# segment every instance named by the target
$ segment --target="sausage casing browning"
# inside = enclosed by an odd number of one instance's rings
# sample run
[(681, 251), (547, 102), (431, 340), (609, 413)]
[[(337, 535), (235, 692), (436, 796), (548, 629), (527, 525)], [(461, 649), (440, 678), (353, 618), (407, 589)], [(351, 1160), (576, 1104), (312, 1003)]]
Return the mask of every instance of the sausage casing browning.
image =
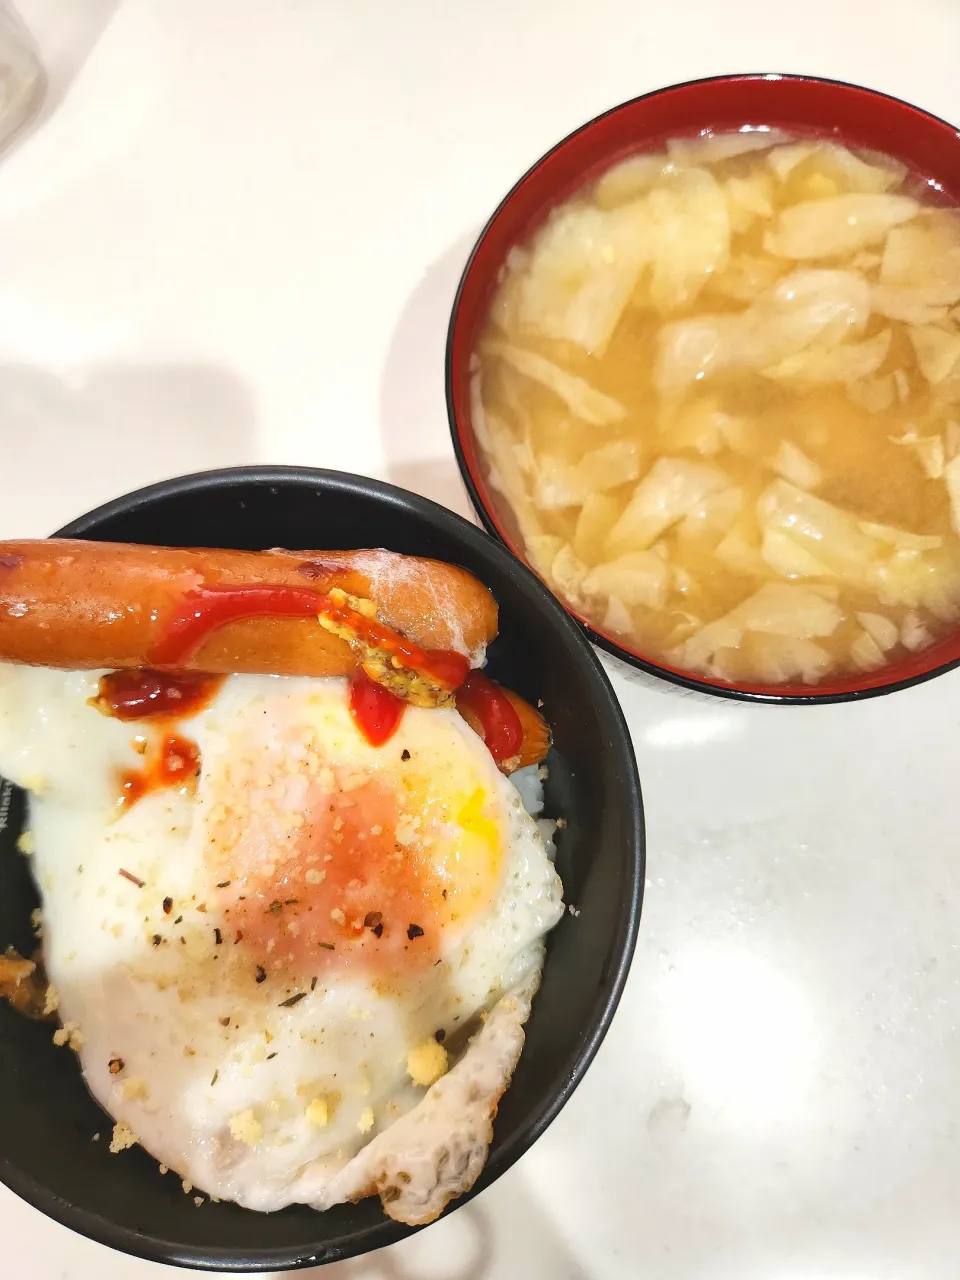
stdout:
[(491, 593), (467, 571), (445, 563), (377, 550), (327, 552), (247, 551), (166, 548), (72, 540), (0, 541), (0, 660), (74, 669), (158, 666), (166, 669), (323, 676), (347, 674), (356, 664), (348, 643), (310, 618), (261, 617), (229, 622), (210, 633), (196, 649), (176, 662), (158, 662), (155, 655), (192, 593), (201, 588), (289, 587), (326, 592), (335, 587), (375, 604), (380, 621), (423, 648), (456, 650), (478, 665), (497, 627), (497, 608)]

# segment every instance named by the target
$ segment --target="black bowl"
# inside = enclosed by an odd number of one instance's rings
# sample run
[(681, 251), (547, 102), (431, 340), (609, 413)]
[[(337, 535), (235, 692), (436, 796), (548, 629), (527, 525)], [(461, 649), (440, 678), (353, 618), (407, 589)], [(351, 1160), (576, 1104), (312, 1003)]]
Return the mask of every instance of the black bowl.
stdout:
[[(610, 1023), (626, 978), (639, 924), (644, 868), (644, 833), (641, 797), (630, 736), (610, 685), (582, 632), (537, 578), (493, 539), (453, 513), (416, 495), (357, 476), (309, 469), (261, 468), (201, 473), (152, 486), (101, 507), (60, 530), (61, 535), (159, 544), (225, 546), (249, 549), (377, 546), (451, 561), (469, 569), (491, 588), (500, 604), (500, 635), (489, 651), (490, 672), (534, 702), (542, 698), (555, 738), (546, 790), (548, 814), (566, 817), (556, 855), (567, 901), (580, 907), (578, 917), (566, 916), (550, 936), (547, 962), (518, 1069), (500, 1107), (490, 1157), (473, 1193), (489, 1185), (524, 1153), (551, 1122), (579, 1083)], [(224, 1202), (197, 1208), (172, 1176), (161, 1177), (155, 1162), (139, 1147), (114, 1157), (106, 1149), (112, 1123), (87, 1092), (73, 1054), (53, 1046), (49, 1026), (28, 1022), (0, 1004), (0, 1180), (51, 1217), (109, 1246), (161, 1262), (224, 1270), (277, 1270), (338, 1260), (390, 1244), (411, 1231), (386, 1218), (376, 1198), (318, 1213), (302, 1206), (264, 1215)], [(14, 852), (23, 812), (21, 794), (7, 785), (0, 793), (0, 945), (31, 949), (30, 913), (38, 902), (26, 859)]]

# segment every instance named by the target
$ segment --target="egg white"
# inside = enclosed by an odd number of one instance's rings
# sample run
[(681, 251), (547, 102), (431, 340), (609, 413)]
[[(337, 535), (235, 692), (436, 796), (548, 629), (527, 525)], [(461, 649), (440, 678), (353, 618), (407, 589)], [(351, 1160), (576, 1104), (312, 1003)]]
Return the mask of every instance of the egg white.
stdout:
[[(412, 1131), (397, 1122), (418, 1107), (427, 1110), (442, 1147), (444, 1127), (457, 1128), (456, 1081), (482, 1074), (484, 1052), (508, 1080), (543, 957), (542, 938), (562, 914), (561, 887), (538, 829), (513, 785), (499, 773), (483, 744), (455, 712), (407, 708), (397, 736), (385, 748), (371, 748), (349, 726), (344, 681), (230, 676), (208, 707), (180, 725), (198, 745), (203, 763), (198, 790), (158, 790), (117, 816), (117, 772), (137, 765), (136, 737), (150, 729), (104, 717), (89, 705), (100, 675), (2, 665), (0, 669), (0, 773), (29, 790), (35, 873), (43, 898), (43, 946), (47, 970), (92, 1094), (155, 1158), (197, 1189), (257, 1210), (276, 1210), (296, 1200), (321, 1207), (359, 1191), (352, 1163), (366, 1147), (396, 1161), (390, 1129), (402, 1144)], [(346, 769), (394, 768), (404, 750), (429, 768), (435, 798), (481, 790), (499, 833), (492, 895), (476, 913), (442, 932), (437, 962), (385, 984), (359, 968), (298, 973), (262, 965), (266, 976), (257, 982), (252, 961), (211, 887), (205, 855), (232, 777), (250, 795), (249, 778), (237, 761), (259, 755), (272, 782), (293, 774), (306, 725)], [(409, 1051), (442, 1030), (458, 1069), (425, 1092), (406, 1071)], [(503, 1034), (504, 1011), (470, 1044), (469, 1035), (504, 992), (521, 992)], [(327, 1109), (326, 1124), (316, 1123), (316, 1099)]]

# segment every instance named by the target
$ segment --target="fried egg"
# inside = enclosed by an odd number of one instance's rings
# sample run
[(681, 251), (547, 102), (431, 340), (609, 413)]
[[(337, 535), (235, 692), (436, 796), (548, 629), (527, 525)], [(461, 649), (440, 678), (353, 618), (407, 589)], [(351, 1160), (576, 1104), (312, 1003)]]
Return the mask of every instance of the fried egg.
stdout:
[(388, 1212), (406, 1222), (427, 1222), (477, 1177), (485, 1157), (498, 1098), (510, 1080), (543, 961), (543, 937), (562, 914), (561, 886), (537, 825), (480, 740), (455, 711), (407, 707), (396, 734), (380, 748), (369, 745), (350, 717), (346, 680), (229, 676), (205, 708), (175, 723), (111, 720), (91, 706), (100, 674), (0, 665), (0, 773), (30, 791), (30, 845), (43, 903), (43, 952), (64, 1028), (95, 1099), (116, 1119), (115, 1149), (136, 1141), (194, 1189), (265, 1212), (298, 1202), (321, 1208), (379, 1190)]

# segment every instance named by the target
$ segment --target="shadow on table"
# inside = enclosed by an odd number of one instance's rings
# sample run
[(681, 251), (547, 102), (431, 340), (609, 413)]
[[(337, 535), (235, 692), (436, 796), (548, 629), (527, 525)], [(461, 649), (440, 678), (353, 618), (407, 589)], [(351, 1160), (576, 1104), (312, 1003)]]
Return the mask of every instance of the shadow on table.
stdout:
[(0, 427), (5, 507), (31, 526), (37, 521), (52, 528), (100, 503), (140, 486), (183, 473), (255, 461), (254, 412), (250, 394), (233, 374), (207, 365), (96, 365), (69, 378), (27, 365), (0, 364)]
[(454, 458), (389, 464), (387, 477), (392, 483), (421, 495), (450, 509), (474, 523), (478, 523), (467, 492), (461, 480), (458, 468)]
[(570, 1252), (538, 1200), (529, 1191), (517, 1170), (476, 1199), (409, 1240), (361, 1258), (305, 1272), (319, 1280), (489, 1280), (495, 1273), (506, 1277), (523, 1276), (525, 1280), (588, 1280), (587, 1273)]
[(386, 479), (474, 519), (472, 509), (453, 454), (447, 421), (444, 384), (444, 361), (447, 329), (457, 285), (477, 233), (472, 231), (459, 238), (423, 275), (404, 307), (392, 337), (385, 364), (380, 393), (380, 413)]
[(722, 705), (718, 696), (675, 684), (660, 676), (655, 675), (634, 667), (618, 657), (596, 647), (596, 652), (608, 674), (624, 681), (635, 688), (650, 691), (684, 701), (698, 707), (716, 710)]

